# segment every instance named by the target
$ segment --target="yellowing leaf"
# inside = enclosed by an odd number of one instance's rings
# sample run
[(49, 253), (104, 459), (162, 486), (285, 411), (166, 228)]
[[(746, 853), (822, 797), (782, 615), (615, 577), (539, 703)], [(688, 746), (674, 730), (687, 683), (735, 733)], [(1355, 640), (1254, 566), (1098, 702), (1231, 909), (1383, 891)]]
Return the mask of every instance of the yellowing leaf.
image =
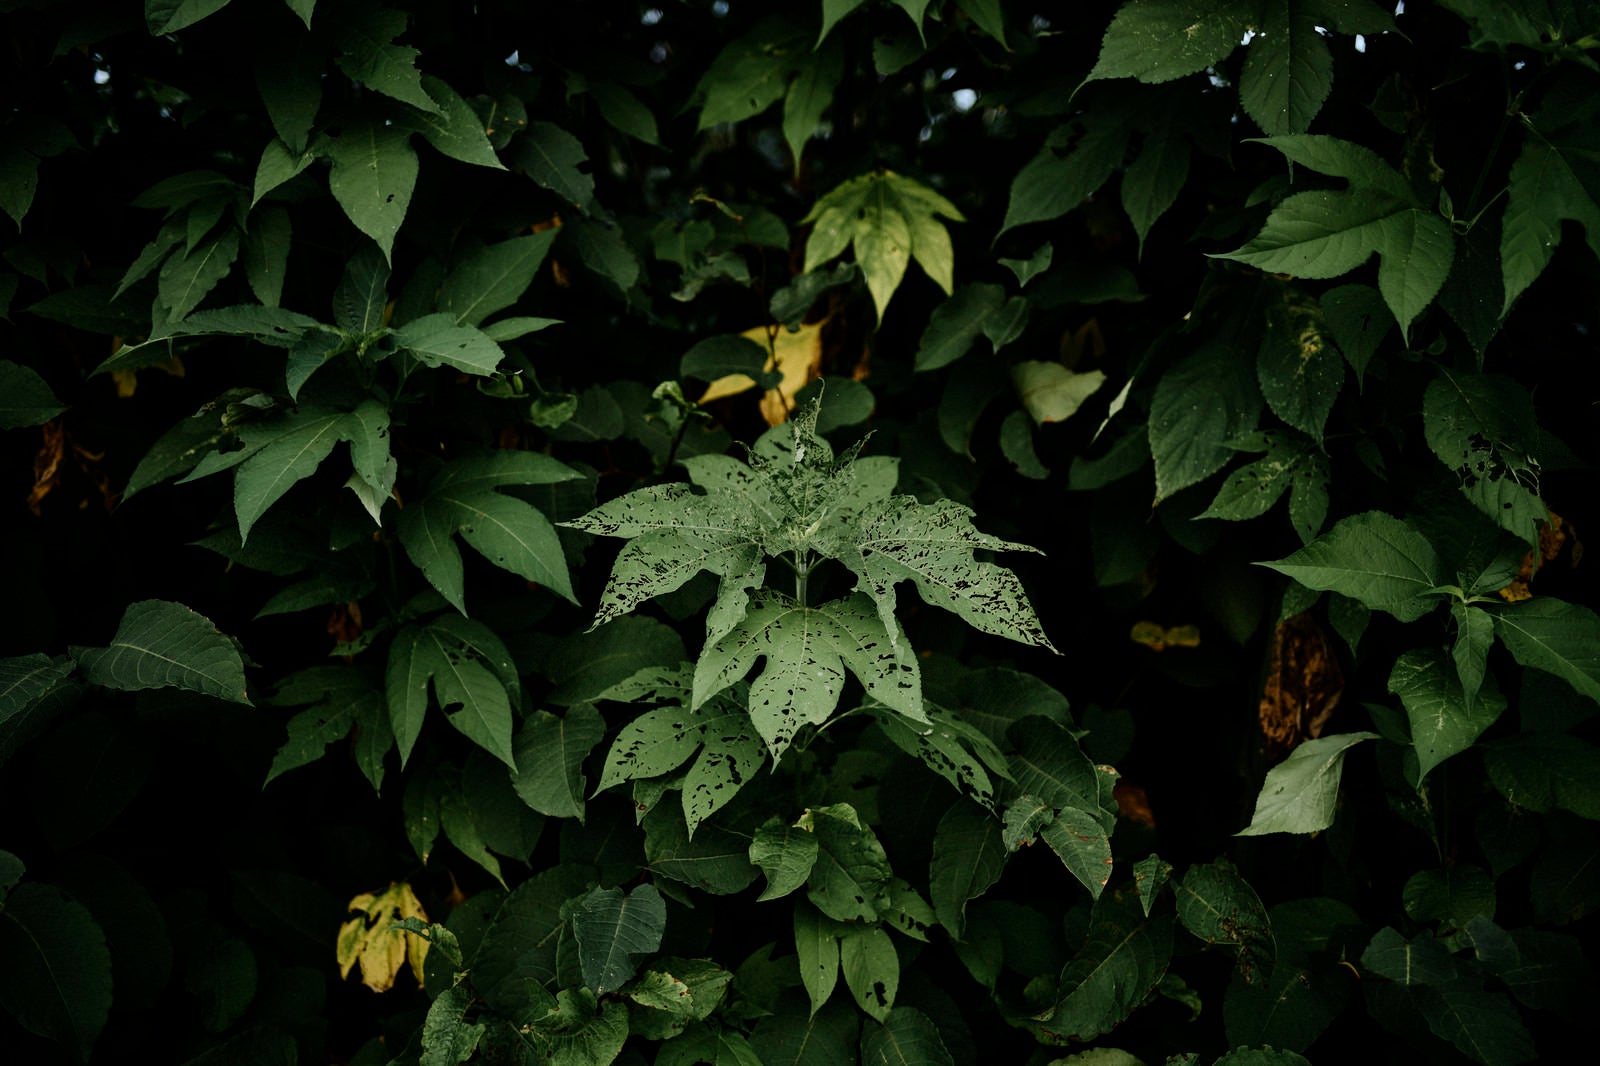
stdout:
[(1168, 627), (1164, 627), (1157, 623), (1148, 621), (1135, 622), (1130, 631), (1130, 639), (1159, 652), (1169, 647), (1182, 647), (1189, 648), (1198, 647), (1200, 643), (1200, 632), (1197, 626), (1191, 624)]
[[(796, 333), (781, 329), (770, 341), (773, 353), (763, 369), (779, 372), (783, 378), (777, 388), (766, 391), (760, 400), (761, 413), (771, 427), (783, 423), (795, 406), (798, 391), (821, 374), (823, 321), (802, 326)], [(745, 374), (733, 374), (714, 380), (698, 401), (703, 404), (747, 391), (755, 387), (756, 382)], [(741, 335), (764, 346), (770, 344), (767, 327), (754, 327)]]
[(364, 893), (352, 899), (348, 908), (352, 917), (341, 926), (335, 947), (342, 978), (346, 978), (352, 968), (359, 964), (363, 983), (377, 993), (391, 988), (400, 970), (408, 964), (419, 985), (423, 982), (423, 965), (429, 945), (427, 940), (394, 928), (395, 923), (407, 918), (415, 918), (425, 923), (429, 920), (409, 884), (403, 882), (391, 886), (380, 894)]

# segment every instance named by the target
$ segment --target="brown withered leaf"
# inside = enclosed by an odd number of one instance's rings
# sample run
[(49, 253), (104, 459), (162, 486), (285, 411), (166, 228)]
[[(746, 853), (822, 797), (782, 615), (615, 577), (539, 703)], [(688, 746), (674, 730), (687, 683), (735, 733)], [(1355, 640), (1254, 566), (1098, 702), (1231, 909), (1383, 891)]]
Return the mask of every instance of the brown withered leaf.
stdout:
[(1118, 780), (1114, 786), (1113, 796), (1117, 804), (1120, 816), (1131, 822), (1153, 829), (1156, 824), (1146, 790), (1142, 786), (1130, 783), (1125, 780)]
[(1498, 595), (1507, 602), (1516, 603), (1531, 598), (1530, 584), (1536, 572), (1545, 565), (1555, 560), (1569, 540), (1572, 544), (1571, 563), (1576, 565), (1581, 554), (1581, 547), (1576, 538), (1575, 530), (1559, 515), (1550, 510), (1547, 521), (1540, 524), (1537, 555), (1532, 548), (1525, 554), (1517, 575), (1508, 585), (1498, 591)]
[(36, 517), (40, 516), (43, 500), (59, 485), (61, 464), (66, 453), (66, 436), (63, 424), (58, 418), (41, 426), (42, 442), (33, 462), (33, 485), (26, 501), (29, 511)]
[(1304, 740), (1317, 738), (1340, 701), (1344, 688), (1342, 672), (1327, 635), (1309, 614), (1302, 613), (1278, 623), (1272, 639), (1269, 670), (1259, 707), (1259, 719), (1269, 754), (1275, 757), (1285, 754)]

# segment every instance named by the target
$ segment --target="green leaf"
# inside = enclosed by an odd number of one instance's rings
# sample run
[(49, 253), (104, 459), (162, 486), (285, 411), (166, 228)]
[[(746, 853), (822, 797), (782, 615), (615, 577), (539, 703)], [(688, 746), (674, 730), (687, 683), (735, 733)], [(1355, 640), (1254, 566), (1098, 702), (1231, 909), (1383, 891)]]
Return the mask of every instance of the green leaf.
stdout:
[(839, 255), (848, 245), (852, 250), (873, 297), (880, 325), (891, 295), (899, 285), (908, 263), (914, 258), (933, 281), (949, 295), (953, 290), (953, 262), (949, 233), (939, 217), (960, 222), (965, 218), (947, 199), (918, 182), (888, 170), (877, 170), (842, 183), (817, 201), (802, 221), (815, 224), (807, 242), (804, 270), (808, 273)]
[(352, 223), (376, 242), (387, 260), (392, 261), (392, 247), (397, 233), (406, 216), (416, 182), (419, 164), (406, 130), (365, 121), (346, 123), (339, 136), (326, 139), (325, 150), (332, 163), (329, 179), (330, 190)]
[(1549, 514), (1539, 495), (1539, 464), (1530, 447), (1538, 432), (1531, 399), (1525, 390), (1513, 380), (1501, 376), (1454, 372), (1442, 367), (1423, 395), (1424, 435), (1431, 449), (1459, 480), (1462, 493), (1497, 524), (1531, 544), (1538, 544), (1540, 526)]
[(320, 412), (307, 409), (297, 412), (268, 424), (269, 437), (244, 438), (253, 453), (238, 467), (234, 489), (234, 502), (241, 540), (246, 540), (252, 527), (263, 514), (298, 482), (312, 475), (340, 440), (349, 440), (353, 428), (351, 417), (343, 412)]
[(145, 0), (144, 9), (146, 25), (151, 35), (159, 36), (172, 33), (190, 26), (227, 6), (230, 0)]
[(475, 997), (470, 985), (457, 985), (448, 989), (433, 1001), (424, 1020), (421, 1038), (422, 1053), (418, 1061), (420, 1066), (452, 1066), (467, 1061), (473, 1054), (486, 1029), (483, 1023), (467, 1024), (465, 1020), (466, 1011), (473, 1005)]
[(1316, 833), (1328, 828), (1333, 822), (1344, 758), (1351, 747), (1365, 740), (1379, 738), (1377, 733), (1360, 732), (1327, 736), (1303, 742), (1280, 764), (1269, 771), (1256, 802), (1255, 811), (1250, 825), (1235, 835), (1246, 836), (1285, 832), (1301, 834)]
[(393, 334), (396, 347), (414, 354), (425, 366), (435, 367), (446, 365), (468, 373), (486, 376), (492, 373), (505, 357), (502, 349), (482, 331), (471, 326), (457, 324), (455, 315), (448, 311), (427, 315), (408, 323)]
[(647, 144), (660, 146), (660, 136), (654, 113), (631, 92), (619, 84), (607, 81), (599, 81), (588, 84), (587, 92), (598, 106), (607, 123), (615, 129)]
[[(983, 734), (962, 722), (957, 716), (928, 705), (927, 709), (931, 727), (910, 724), (898, 715), (883, 713), (877, 715), (879, 726), (900, 749), (919, 759), (931, 770), (949, 782), (960, 794), (990, 808), (994, 805), (994, 788), (983, 762), (1003, 767), (1004, 759)], [(986, 759), (980, 759), (969, 750), (969, 746), (987, 749)]]
[(109, 648), (74, 648), (70, 650), (88, 682), (123, 691), (174, 687), (202, 693), (233, 702), (249, 704), (240, 652), (233, 640), (218, 631), (210, 621), (181, 604), (158, 600), (143, 600), (130, 605), (124, 613)]
[(386, 676), (387, 700), (392, 728), (404, 766), (416, 741), (428, 708), (430, 685), (435, 699), (452, 725), (515, 772), (517, 768), (512, 745), (512, 713), (508, 690), (516, 687), (515, 669), (498, 638), (482, 624), (460, 617), (443, 617), (425, 625), (411, 626), (401, 631), (391, 645)]
[(1554, 674), (1591, 699), (1600, 701), (1600, 617), (1590, 608), (1546, 597), (1535, 597), (1529, 601), (1494, 610), (1495, 631), (1516, 660), (1525, 666)]
[(816, 835), (818, 854), (808, 881), (808, 899), (824, 914), (837, 921), (875, 921), (889, 904), (889, 886), (892, 872), (884, 849), (871, 828), (862, 824), (858, 814), (848, 803), (808, 809), (797, 824)]
[(773, 1012), (761, 1018), (752, 1034), (750, 1042), (763, 1066), (831, 1066), (856, 1061), (859, 1053), (857, 1041), (860, 1025), (858, 1011), (842, 1001), (835, 1002), (812, 1015), (805, 1003), (786, 996), (778, 1002)]
[(387, 286), (391, 276), (390, 267), (375, 245), (364, 245), (347, 263), (339, 285), (333, 294), (333, 310), (335, 323), (341, 330), (363, 337), (382, 329), (388, 298)]
[(0, 1004), (27, 1030), (66, 1045), (78, 1061), (87, 1061), (112, 1007), (112, 962), (102, 930), (86, 907), (51, 886), (26, 882), (9, 890), (0, 909), (0, 954), (7, 962), (0, 970)]
[(1121, 165), (1126, 151), (1129, 128), (1120, 122), (1113, 121), (1087, 129), (1064, 156), (1048, 144), (1018, 172), (1011, 185), (1007, 209), (1000, 234), (1025, 224), (1055, 219), (1077, 207), (1097, 192)]
[[(1122, 205), (1134, 227), (1141, 251), (1144, 241), (1152, 227), (1176, 201), (1188, 177), (1191, 153), (1189, 138), (1164, 129), (1161, 133), (1147, 134), (1138, 154), (1125, 170), (1120, 189)], [(1019, 284), (1027, 283), (1019, 276)]]
[(762, 588), (752, 595), (746, 613), (720, 640), (704, 649), (694, 672), (694, 708), (702, 706), (710, 697), (746, 675), (758, 660), (765, 659), (763, 670), (750, 687), (750, 716), (776, 762), (804, 725), (822, 725), (836, 707), (848, 667), (872, 697), (917, 720), (925, 720), (921, 707), (919, 671), (907, 644), (891, 642), (868, 598), (860, 594), (815, 608), (804, 607), (785, 595)]
[(964, 937), (966, 902), (983, 894), (999, 880), (1007, 857), (999, 822), (975, 803), (959, 799), (941, 818), (935, 833), (929, 883), (931, 900), (940, 922), (957, 941)]
[(523, 721), (516, 734), (514, 753), (517, 769), (511, 777), (516, 793), (529, 808), (551, 817), (583, 819), (586, 788), (581, 768), (583, 761), (604, 736), (605, 722), (591, 704), (578, 703), (560, 717), (539, 709)]
[[(1226, 479), (1211, 503), (1198, 517), (1238, 521), (1254, 518), (1268, 511), (1291, 486), (1295, 496), (1291, 498), (1291, 517), (1295, 516), (1294, 500), (1304, 493), (1325, 500), (1328, 477), (1327, 458), (1297, 434), (1268, 432), (1258, 438), (1267, 450), (1262, 458), (1237, 469)], [(1304, 528), (1296, 521), (1296, 528), (1307, 542), (1316, 534), (1316, 527)]]
[(595, 179), (577, 168), (588, 159), (578, 139), (563, 129), (549, 122), (533, 121), (515, 143), (514, 163), (535, 182), (560, 196), (587, 214), (593, 205)]
[(1105, 383), (1106, 375), (1101, 371), (1074, 372), (1058, 362), (1022, 361), (1011, 367), (1012, 380), (1022, 404), (1037, 425), (1063, 421), (1075, 414), (1083, 403)]
[(65, 701), (59, 697), (70, 697), (79, 687), (69, 680), (73, 672), (73, 661), (65, 657), (54, 659), (38, 653), (30, 655), (0, 659), (0, 766), (4, 763), (20, 744), (28, 740), (44, 726)]
[(766, 348), (750, 338), (738, 335), (720, 335), (702, 339), (684, 353), (679, 362), (679, 374), (686, 378), (693, 378), (710, 383), (731, 375), (741, 375), (749, 379), (751, 383), (767, 389), (775, 388), (782, 376), (766, 370), (769, 354)]
[(840, 956), (839, 936), (846, 927), (834, 921), (803, 902), (797, 902), (794, 908), (793, 925), (800, 979), (810, 1001), (810, 1014), (814, 1018), (831, 996), (838, 979)]
[(899, 958), (887, 932), (879, 925), (846, 927), (839, 939), (840, 966), (847, 985), (860, 1008), (880, 1023), (887, 1022), (898, 990), (900, 975)]
[(1235, 1049), (1218, 1058), (1212, 1066), (1310, 1066), (1310, 1061), (1298, 1053), (1291, 1050), (1267, 1047), (1259, 1049)]
[[(750, 862), (761, 867), (767, 879), (767, 886), (757, 900), (764, 901), (782, 897), (801, 887), (809, 876), (817, 858), (818, 846), (815, 834), (772, 818), (756, 830), (750, 846)], [(802, 908), (796, 907), (797, 916)]]
[(1261, 564), (1295, 579), (1309, 589), (1340, 592), (1375, 610), (1383, 610), (1403, 621), (1414, 621), (1433, 609), (1439, 601), (1429, 593), (1440, 581), (1439, 562), (1431, 545), (1413, 526), (1377, 511), (1347, 517), (1321, 537), (1281, 561)]
[(219, 230), (196, 245), (191, 245), (182, 256), (175, 253), (165, 260), (158, 275), (157, 306), (166, 312), (160, 325), (182, 319), (197, 307), (211, 291), (230, 273), (240, 247), (240, 233), (229, 225)]
[(1167, 969), (1172, 949), (1172, 917), (1168, 914), (1152, 918), (1145, 916), (1131, 894), (1113, 893), (1102, 896), (1094, 905), (1086, 938), (1080, 950), (1061, 972), (1056, 1002), (1029, 1024), (1037, 1033), (1054, 1043), (1064, 1042), (1070, 1037), (1087, 1042), (1119, 1025), (1153, 991)]
[(359, 718), (364, 724), (382, 716), (375, 714), (384, 707), (384, 694), (363, 671), (347, 667), (319, 666), (300, 671), (281, 682), (269, 702), (278, 706), (308, 706), (287, 723), (288, 738), (275, 756), (263, 784), (263, 788), (281, 774), (322, 759), (328, 745), (345, 738)]
[(1165, 373), (1156, 385), (1147, 431), (1156, 469), (1156, 493), (1158, 501), (1211, 476), (1225, 466), (1234, 453), (1229, 444), (1254, 429), (1260, 414), (1261, 400), (1252, 366), (1234, 349), (1221, 345), (1207, 345)]
[(1319, 173), (1348, 180), (1353, 189), (1372, 190), (1403, 201), (1412, 199), (1410, 187), (1403, 176), (1374, 151), (1362, 145), (1328, 135), (1284, 135), (1253, 139), (1281, 152), (1290, 163), (1301, 165)]
[(514, 238), (484, 247), (458, 263), (447, 275), (439, 297), (440, 310), (452, 313), (454, 325), (477, 328), (490, 316), (515, 304), (526, 292), (544, 261), (558, 230), (548, 229), (528, 236)]
[(1428, 986), (1418, 990), (1419, 1004), (1433, 1032), (1451, 1043), (1475, 1061), (1490, 1066), (1510, 1066), (1539, 1061), (1533, 1038), (1524, 1026), (1519, 1013), (1504, 993), (1483, 991), (1476, 982), (1470, 979), (1437, 986)]
[(1444, 984), (1457, 977), (1457, 964), (1443, 943), (1424, 933), (1407, 942), (1394, 928), (1385, 928), (1376, 933), (1360, 957), (1361, 965), (1373, 973), (1392, 980), (1405, 987)]
[(56, 397), (44, 379), (31, 369), (8, 361), (0, 361), (0, 430), (5, 430), (40, 425), (54, 418), (67, 409)]
[(1394, 322), (1379, 292), (1365, 285), (1342, 285), (1322, 294), (1320, 304), (1327, 325), (1343, 354), (1355, 372), (1358, 385), (1362, 383), (1368, 366)]
[(915, 369), (919, 371), (938, 369), (963, 356), (982, 332), (983, 324), (1004, 305), (1006, 297), (1002, 286), (986, 283), (963, 285), (934, 310), (922, 334), (915, 361)]
[(625, 297), (635, 286), (641, 269), (639, 260), (618, 226), (586, 219), (581, 219), (564, 228), (587, 269), (614, 282), (619, 292)]
[(1015, 748), (1010, 763), (1017, 788), (1022, 794), (1034, 796), (1057, 809), (1075, 809), (1092, 817), (1107, 833), (1114, 825), (1118, 809), (1113, 793), (1118, 774), (1110, 766), (1097, 766), (1083, 753), (1073, 733), (1061, 724), (1035, 715), (1016, 721), (1007, 732)]
[(280, 139), (274, 138), (264, 147), (255, 172), (251, 202), (252, 209), (266, 195), (304, 171), (315, 161), (315, 155), (311, 151), (293, 152)]
[(862, 1062), (892, 1066), (954, 1066), (955, 1061), (945, 1043), (939, 1029), (927, 1015), (914, 1007), (895, 1007), (875, 1025), (864, 1025), (861, 1046)]
[(1237, 969), (1245, 981), (1264, 980), (1273, 968), (1276, 956), (1276, 945), (1267, 911), (1256, 892), (1241, 876), (1235, 866), (1225, 861), (1192, 866), (1175, 888), (1178, 919), (1188, 931), (1208, 944), (1225, 943), (1238, 947)]
[(279, 304), (286, 275), (288, 257), (292, 242), (292, 229), (288, 211), (280, 205), (270, 205), (256, 213), (246, 234), (243, 251), (247, 280), (254, 295), (264, 306), (276, 308)]
[(358, 12), (355, 19), (341, 23), (338, 64), (349, 77), (371, 89), (426, 112), (439, 113), (441, 109), (424, 89), (415, 62), (420, 53), (417, 48), (394, 44), (393, 40), (406, 30), (407, 14), (388, 8), (371, 8)]
[(1069, 870), (1089, 892), (1093, 899), (1099, 899), (1109, 879), (1113, 860), (1108, 832), (1101, 824), (1102, 815), (1068, 806), (1059, 811), (1051, 821), (1040, 827), (1039, 835)]
[(1452, 619), (1457, 629), (1452, 655), (1466, 708), (1470, 711), (1484, 681), (1487, 665), (1487, 656), (1493, 641), (1494, 627), (1493, 616), (1485, 610), (1454, 601), (1451, 606)]
[(560, 705), (603, 699), (634, 701), (640, 696), (623, 688), (629, 680), (655, 668), (672, 668), (682, 663), (686, 655), (682, 640), (673, 629), (651, 618), (635, 617), (621, 619), (597, 630), (574, 634), (563, 639), (552, 649), (545, 668), (555, 686), (547, 698), (550, 702)]
[(702, 821), (730, 801), (765, 761), (765, 752), (745, 710), (728, 700), (717, 700), (692, 712), (681, 706), (668, 706), (648, 713), (623, 727), (611, 747), (597, 792), (629, 780), (659, 776), (674, 771), (698, 751), (683, 780), (683, 805), (687, 831), (691, 836)]
[(1252, 265), (1266, 271), (1306, 278), (1333, 278), (1357, 269), (1375, 253), (1380, 256), (1379, 289), (1406, 337), (1412, 323), (1438, 293), (1450, 271), (1455, 241), (1444, 219), (1373, 189), (1354, 188), (1341, 191), (1320, 190), (1293, 194), (1276, 205), (1259, 234), (1237, 251), (1218, 256)]
[(791, 78), (817, 62), (804, 45), (804, 32), (798, 24), (779, 19), (770, 19), (758, 24), (752, 32), (731, 42), (718, 53), (694, 90), (694, 97), (703, 100), (696, 128), (702, 131), (717, 124), (741, 122), (764, 111), (784, 95)]
[(446, 465), (433, 477), (424, 493), (401, 512), (397, 532), (407, 555), (450, 603), (465, 614), (463, 566), (454, 538), (456, 533), (496, 565), (542, 585), (566, 599), (574, 599), (561, 545), (548, 519), (531, 505), (496, 490), (510, 486), (551, 484), (580, 477), (578, 473), (540, 453), (502, 450), (491, 454), (465, 457)]
[(1483, 868), (1462, 863), (1435, 870), (1421, 870), (1408, 879), (1402, 893), (1403, 906), (1408, 917), (1417, 922), (1444, 922), (1440, 931), (1465, 929), (1477, 916), (1492, 920), (1495, 911), (1496, 897), (1494, 881)]
[(1561, 241), (1561, 223), (1567, 219), (1583, 226), (1591, 250), (1600, 248), (1600, 203), (1595, 198), (1592, 172), (1593, 146), (1588, 138), (1568, 133), (1575, 143), (1561, 143), (1566, 137), (1550, 137), (1531, 124), (1509, 178), (1509, 194), (1501, 229), (1500, 252), (1504, 294), (1501, 316), (1505, 315), (1519, 296), (1540, 276)]
[(506, 169), (497, 157), (485, 131), (484, 124), (472, 107), (447, 82), (424, 74), (421, 79), (421, 87), (426, 96), (436, 104), (436, 109), (420, 109), (415, 113), (413, 127), (441, 154), (465, 163), (501, 170)]
[(1139, 897), (1143, 913), (1148, 917), (1156, 900), (1169, 881), (1174, 867), (1153, 853), (1133, 865), (1134, 888)]
[(1329, 95), (1333, 84), (1333, 59), (1327, 44), (1318, 32), (1319, 5), (1292, 0), (1273, 0), (1263, 5), (1260, 22), (1249, 46), (1240, 79), (1240, 101), (1245, 110), (1268, 135), (1304, 133)]
[(795, 172), (799, 173), (805, 144), (817, 131), (823, 114), (832, 102), (834, 93), (844, 74), (844, 54), (839, 48), (831, 46), (801, 57), (803, 61), (785, 95), (783, 133), (791, 153)]
[(1263, 397), (1277, 416), (1321, 445), (1324, 425), (1341, 391), (1345, 378), (1344, 364), (1337, 349), (1324, 337), (1319, 314), (1314, 307), (1301, 306), (1286, 291), (1284, 301), (1270, 312), (1257, 357), (1257, 373)]
[(323, 57), (314, 49), (270, 49), (263, 49), (255, 69), (256, 86), (278, 137), (293, 153), (305, 153), (321, 102)]
[(1250, 20), (1248, 12), (1228, 0), (1185, 0), (1182, 4), (1163, 0), (1132, 0), (1122, 5), (1105, 33), (1099, 57), (1087, 80), (1133, 77), (1147, 83), (1161, 83), (1205, 70), (1231, 54), (1242, 38)]
[(1538, 732), (1492, 741), (1481, 746), (1489, 780), (1508, 802), (1534, 813), (1545, 814), (1554, 809), (1567, 810), (1584, 818), (1600, 821), (1600, 750), (1578, 738), (1563, 734)]
[(625, 895), (620, 888), (594, 889), (583, 900), (572, 917), (584, 982), (597, 996), (618, 988), (634, 975), (639, 957), (658, 951), (666, 925), (665, 902), (653, 885), (645, 884)]
[(1470, 747), (1481, 733), (1496, 721), (1507, 705), (1491, 680), (1470, 702), (1466, 699), (1459, 676), (1450, 667), (1443, 652), (1436, 649), (1410, 650), (1396, 661), (1388, 681), (1389, 691), (1399, 696), (1406, 710), (1419, 763), (1418, 781), (1442, 761)]

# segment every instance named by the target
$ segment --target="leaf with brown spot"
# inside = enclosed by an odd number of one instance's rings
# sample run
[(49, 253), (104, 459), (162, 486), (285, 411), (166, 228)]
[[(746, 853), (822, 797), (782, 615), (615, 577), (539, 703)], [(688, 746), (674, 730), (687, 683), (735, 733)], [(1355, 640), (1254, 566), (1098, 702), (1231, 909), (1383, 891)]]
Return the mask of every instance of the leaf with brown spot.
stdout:
[(1269, 670), (1259, 707), (1259, 718), (1269, 754), (1275, 757), (1286, 753), (1304, 740), (1317, 738), (1342, 697), (1345, 681), (1326, 634), (1309, 614), (1301, 613), (1279, 623), (1273, 635)]

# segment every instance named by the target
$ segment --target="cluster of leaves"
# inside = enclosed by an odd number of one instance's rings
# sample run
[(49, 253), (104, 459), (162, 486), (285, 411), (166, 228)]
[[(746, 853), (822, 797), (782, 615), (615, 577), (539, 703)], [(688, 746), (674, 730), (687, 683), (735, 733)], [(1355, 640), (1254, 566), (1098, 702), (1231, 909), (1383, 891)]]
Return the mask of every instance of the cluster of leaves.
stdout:
[(31, 1061), (645, 1064), (1295, 1063), (1372, 1054), (1513, 1066), (1582, 1045), (1595, 976), (1582, 948), (1600, 910), (1600, 624), (1581, 539), (1597, 526), (1592, 395), (1585, 394), (1600, 282), (1600, 9), (1585, 0), (1420, 0), (1389, 11), (1368, 0), (1107, 0), (1066, 11), (1002, 0), (536, 5), (405, 0), (121, 0), (79, 5), (0, 3), (14, 58), (0, 133), (0, 300), (9, 608), (0, 660), (0, 1002), (7, 1049)]

